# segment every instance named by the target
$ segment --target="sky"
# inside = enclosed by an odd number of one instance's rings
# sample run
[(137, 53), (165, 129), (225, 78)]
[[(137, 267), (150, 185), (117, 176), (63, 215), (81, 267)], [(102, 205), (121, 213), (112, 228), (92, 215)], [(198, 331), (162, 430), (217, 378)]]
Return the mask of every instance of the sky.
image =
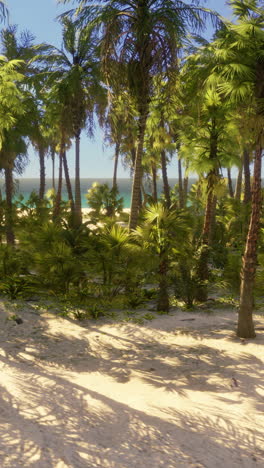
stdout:
[[(28, 30), (36, 36), (36, 43), (45, 42), (60, 47), (61, 43), (61, 29), (60, 25), (56, 20), (57, 15), (68, 9), (70, 5), (77, 4), (73, 2), (68, 5), (58, 5), (56, 0), (6, 0), (10, 15), (9, 20), (9, 24), (17, 24), (19, 27), (19, 31)], [(105, 146), (103, 140), (103, 132), (97, 127), (93, 140), (88, 139), (83, 131), (81, 142), (81, 178), (111, 178), (113, 170), (113, 160), (114, 148)], [(29, 152), (30, 162), (22, 176), (26, 178), (35, 178), (39, 176), (39, 168), (37, 156), (30, 147)], [(230, 9), (226, 4), (225, 0), (208, 0), (205, 6), (216, 11), (226, 18), (231, 18), (231, 13)], [(68, 158), (70, 174), (74, 178), (74, 152), (73, 148), (68, 153)], [(176, 157), (168, 169), (168, 173), (169, 177), (178, 177)], [(118, 178), (129, 177), (129, 172), (124, 170), (119, 164)], [(46, 167), (47, 177), (51, 177), (51, 161), (47, 160)], [(207, 31), (203, 34), (209, 39), (212, 34), (212, 29), (209, 25)]]

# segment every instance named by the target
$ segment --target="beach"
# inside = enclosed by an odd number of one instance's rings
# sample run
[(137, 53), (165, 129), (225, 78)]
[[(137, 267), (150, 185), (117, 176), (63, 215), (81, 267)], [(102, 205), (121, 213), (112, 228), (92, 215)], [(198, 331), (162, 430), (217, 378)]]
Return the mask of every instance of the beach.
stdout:
[[(86, 467), (115, 468), (223, 468), (252, 468), (263, 466), (263, 361), (264, 336), (260, 332), (255, 340), (240, 340), (233, 332), (238, 315), (234, 309), (213, 310), (209, 313), (200, 311), (186, 312), (176, 309), (167, 315), (144, 321), (141, 325), (130, 322), (116, 322), (110, 319), (77, 321), (60, 317), (39, 305), (25, 304), (18, 312), (23, 322), (19, 325), (8, 319), (12, 312), (10, 304), (1, 301), (0, 334), (1, 348), (0, 357), (1, 396), (0, 415), (0, 468), (82, 468)], [(256, 315), (256, 329), (264, 327), (263, 315)], [(143, 310), (137, 314), (148, 312)]]

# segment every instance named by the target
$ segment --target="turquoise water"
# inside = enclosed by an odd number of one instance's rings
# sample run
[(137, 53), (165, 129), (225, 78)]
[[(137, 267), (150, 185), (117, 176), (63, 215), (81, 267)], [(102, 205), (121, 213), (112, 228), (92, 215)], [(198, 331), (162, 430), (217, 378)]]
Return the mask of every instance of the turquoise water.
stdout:
[[(21, 193), (24, 197), (25, 201), (27, 201), (31, 192), (35, 190), (38, 194), (39, 186), (39, 179), (28, 179), (19, 179), (16, 184), (16, 197)], [(119, 179), (118, 184), (120, 196), (122, 196), (124, 200), (124, 208), (129, 208), (130, 206), (131, 197), (132, 179)], [(88, 190), (94, 182), (103, 183), (108, 183), (109, 187), (113, 186), (112, 185), (112, 179), (104, 179), (100, 178), (96, 179), (90, 179), (86, 178), (81, 180), (82, 207), (88, 207), (87, 201), (85, 196)], [(52, 180), (47, 178), (46, 183), (46, 191), (52, 188)], [(63, 185), (63, 189), (62, 196), (65, 201), (68, 199), (65, 185)], [(168, 180), (172, 188), (177, 182), (177, 178)], [(158, 190), (161, 194), (162, 188), (162, 181), (158, 181)], [(146, 183), (145, 187), (146, 193), (151, 193), (151, 189)], [(0, 187), (3, 192), (4, 184), (3, 180), (0, 180)], [(74, 181), (72, 181), (72, 187), (74, 187)]]

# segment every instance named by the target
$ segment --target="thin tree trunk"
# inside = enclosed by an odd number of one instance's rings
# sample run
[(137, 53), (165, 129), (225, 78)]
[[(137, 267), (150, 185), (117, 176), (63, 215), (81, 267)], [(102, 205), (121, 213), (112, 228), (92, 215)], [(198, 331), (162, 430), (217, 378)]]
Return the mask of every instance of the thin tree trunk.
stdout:
[(228, 182), (229, 194), (231, 198), (234, 198), (233, 183), (232, 185), (231, 169), (229, 168), (227, 168), (227, 174)]
[(242, 183), (242, 177), (243, 169), (242, 165), (239, 169), (238, 175), (237, 178), (235, 192), (234, 197), (236, 200), (240, 200), (241, 199)]
[(141, 201), (141, 194), (142, 172), (142, 162), (144, 139), (148, 110), (148, 106), (146, 102), (142, 106), (139, 119), (138, 138), (138, 142), (136, 154), (136, 158), (134, 166), (134, 171), (132, 189), (131, 204), (129, 224), (129, 230), (135, 229), (137, 225)]
[(179, 196), (179, 206), (182, 210), (184, 207), (184, 193), (183, 188), (182, 171), (182, 167), (181, 160), (178, 156), (178, 178)]
[(132, 167), (134, 170), (136, 159), (136, 149), (133, 147), (130, 152), (131, 152), (131, 155)]
[(55, 192), (56, 187), (55, 189), (55, 151), (52, 150), (51, 154), (52, 162), (52, 188)]
[(152, 180), (152, 196), (155, 203), (157, 203), (158, 199), (157, 188), (157, 171), (156, 164), (153, 162), (151, 162)]
[(12, 202), (13, 192), (13, 171), (11, 166), (10, 166), (6, 168), (5, 169), (5, 180), (6, 202), (5, 222), (6, 236), (6, 240), (7, 244), (12, 245), (16, 244), (15, 243), (15, 239), (13, 221), (13, 206)]
[(246, 150), (245, 149), (243, 157), (244, 175), (244, 198), (243, 202), (246, 203), (250, 202), (252, 197), (251, 196), (251, 190), (250, 171), (250, 155), (248, 151)]
[(38, 149), (39, 158), (40, 168), (40, 182), (39, 193), (39, 197), (42, 201), (44, 199), (45, 191), (45, 184), (46, 186), (45, 179), (45, 150), (40, 146)]
[(120, 142), (118, 141), (115, 146), (115, 153), (114, 164), (113, 181), (113, 188), (116, 189), (117, 187), (117, 173), (119, 157), (120, 147)]
[(74, 201), (71, 183), (69, 175), (68, 165), (67, 160), (66, 152), (65, 149), (62, 153), (62, 155), (63, 165), (65, 178), (67, 191), (68, 195), (68, 199), (70, 203), (71, 213), (73, 217), (75, 212), (74, 209)]
[[(196, 298), (200, 301), (207, 301), (208, 289), (207, 283), (209, 278), (209, 270), (208, 266), (209, 256), (209, 249), (211, 242), (212, 233), (214, 222), (215, 214), (216, 198), (213, 192), (214, 192), (215, 180), (218, 175), (218, 169), (215, 168), (210, 171), (207, 178), (207, 198), (203, 229), (201, 239), (201, 252), (198, 260), (197, 269), (197, 276), (200, 284), (197, 290)], [(212, 161), (216, 159), (218, 146), (218, 135), (216, 129), (216, 123), (215, 119), (212, 119), (212, 131), (210, 139), (210, 158)]]
[(75, 137), (75, 226), (78, 227), (82, 224), (82, 220), (81, 199), (80, 178), (80, 133), (77, 133)]
[(252, 205), (250, 223), (245, 248), (241, 273), (240, 301), (237, 331), (237, 336), (244, 338), (255, 338), (255, 333), (253, 319), (253, 292), (257, 261), (257, 244), (260, 226), (260, 221), (262, 205), (261, 174), (261, 169), (262, 149), (260, 145), (257, 146), (255, 157), (254, 172), (254, 176), (252, 188)]
[(169, 208), (171, 206), (170, 189), (167, 173), (167, 165), (166, 154), (165, 150), (162, 150), (161, 153), (161, 159), (162, 173), (163, 183), (163, 187), (165, 198), (166, 206)]
[(2, 196), (2, 192), (0, 188), (0, 243), (1, 245), (3, 241), (2, 234), (2, 226), (4, 225), (3, 220), (4, 222), (4, 213), (3, 206), (2, 202), (3, 202)]
[(187, 175), (186, 177), (186, 172), (188, 168), (188, 162), (185, 169), (185, 174), (183, 182), (184, 199), (184, 206), (186, 206), (188, 194), (188, 189), (189, 179)]
[(60, 214), (60, 209), (62, 190), (62, 176), (63, 156), (63, 149), (60, 150), (59, 159), (59, 165), (58, 184), (57, 191), (55, 200), (54, 205), (53, 215), (53, 219), (55, 222), (58, 218)]
[(209, 273), (208, 265), (209, 255), (209, 246), (211, 238), (212, 228), (213, 222), (213, 218), (215, 211), (214, 207), (215, 203), (212, 187), (210, 187), (208, 191), (205, 215), (203, 228), (201, 242), (201, 251), (197, 267), (197, 276), (199, 280), (200, 284), (197, 289), (196, 299), (202, 302), (206, 301), (208, 292), (206, 282), (208, 281)]

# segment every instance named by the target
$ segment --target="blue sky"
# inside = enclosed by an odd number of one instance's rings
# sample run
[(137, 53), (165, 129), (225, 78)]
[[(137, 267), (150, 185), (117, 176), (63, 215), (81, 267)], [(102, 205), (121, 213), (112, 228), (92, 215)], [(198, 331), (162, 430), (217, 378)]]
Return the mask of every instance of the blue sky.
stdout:
[[(61, 42), (61, 32), (60, 25), (54, 20), (59, 14), (70, 7), (67, 5), (58, 5), (56, 0), (6, 0), (7, 5), (10, 13), (10, 23), (19, 25), (19, 30), (28, 30), (34, 34), (36, 38), (36, 42), (46, 42), (60, 47)], [(83, 132), (81, 143), (81, 177), (88, 178), (112, 177), (113, 165), (112, 156), (115, 149), (103, 146), (103, 136), (101, 131), (97, 128), (93, 142), (87, 139)], [(24, 172), (23, 177), (38, 177), (39, 173), (38, 159), (31, 148), (29, 151), (30, 163)], [(230, 8), (225, 5), (225, 0), (208, 0), (206, 4), (207, 7), (215, 10), (225, 17), (231, 18)], [(72, 148), (68, 154), (69, 166), (71, 175), (74, 176), (74, 154)], [(168, 172), (170, 177), (177, 177), (177, 163), (175, 159), (170, 166)], [(129, 177), (129, 173), (124, 170), (120, 164), (118, 177)], [(47, 161), (47, 177), (51, 177), (51, 166), (50, 161)], [(206, 36), (210, 38), (212, 31), (209, 27)], [(74, 5), (74, 1), (72, 3), (68, 5)]]

